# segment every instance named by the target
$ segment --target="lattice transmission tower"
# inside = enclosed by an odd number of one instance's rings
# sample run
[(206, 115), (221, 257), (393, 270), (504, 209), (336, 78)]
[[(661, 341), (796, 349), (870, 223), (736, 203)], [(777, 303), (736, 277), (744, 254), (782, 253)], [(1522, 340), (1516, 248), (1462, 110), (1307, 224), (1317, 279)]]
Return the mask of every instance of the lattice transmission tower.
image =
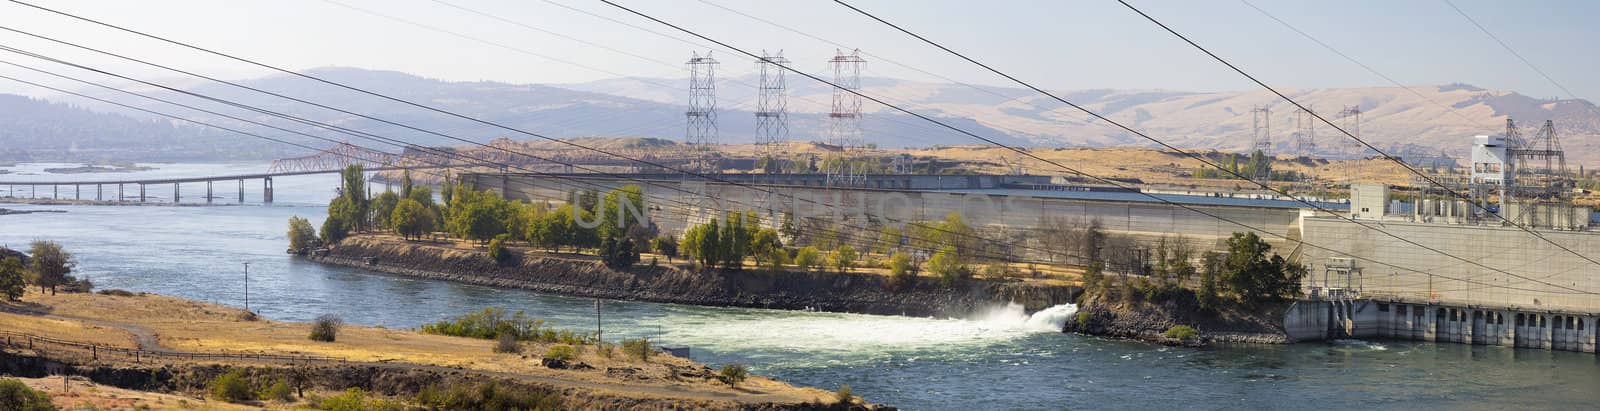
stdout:
[(719, 142), (715, 109), (715, 73), (719, 62), (712, 57), (709, 50), (706, 55), (702, 56), (695, 52), (686, 64), (690, 74), (690, 100), (686, 116), (687, 120), (685, 142), (691, 151), (692, 167), (699, 171), (714, 171), (712, 154)]
[(1297, 135), (1295, 140), (1297, 145), (1296, 151), (1312, 157), (1316, 155), (1315, 125), (1317, 121), (1314, 115), (1314, 107), (1308, 106), (1304, 109), (1297, 109), (1294, 116), (1297, 130)]
[(1361, 110), (1359, 106), (1347, 106), (1339, 112), (1340, 128), (1355, 138), (1343, 139), (1340, 145), (1346, 151), (1355, 151), (1355, 159), (1345, 161), (1344, 172), (1347, 183), (1353, 183), (1361, 177), (1361, 172), (1359, 162), (1365, 152), (1364, 147), (1356, 140), (1360, 138)]
[(756, 134), (757, 142), (761, 149), (761, 154), (769, 164), (775, 164), (779, 159), (781, 148), (788, 138), (785, 68), (790, 62), (780, 49), (775, 55), (770, 55), (763, 49), (761, 58), (756, 62), (759, 75), (759, 92), (755, 114), (756, 120)]
[(1252, 109), (1252, 146), (1253, 150), (1258, 151), (1270, 156), (1272, 147), (1270, 131), (1270, 121), (1271, 123), (1270, 108), (1267, 106), (1257, 106)]
[(860, 73), (866, 61), (860, 57), (860, 51), (857, 49), (848, 54), (836, 49), (836, 55), (828, 61), (833, 73), (833, 82), (836, 86), (833, 91), (832, 108), (830, 113), (828, 143), (838, 148), (837, 154), (826, 163), (830, 180), (835, 184), (853, 186), (862, 184), (866, 178), (857, 162), (858, 151), (863, 144), (861, 138), (862, 132), (860, 127), (862, 100), (858, 93), (860, 89)]
[[(1270, 164), (1272, 160), (1272, 143), (1270, 130), (1271, 116), (1269, 106), (1257, 106), (1252, 109), (1252, 150), (1249, 154), (1251, 167), (1247, 167), (1250, 178), (1258, 180), (1267, 180), (1270, 176), (1270, 168), (1265, 166)], [(1258, 160), (1256, 153), (1261, 153)]]

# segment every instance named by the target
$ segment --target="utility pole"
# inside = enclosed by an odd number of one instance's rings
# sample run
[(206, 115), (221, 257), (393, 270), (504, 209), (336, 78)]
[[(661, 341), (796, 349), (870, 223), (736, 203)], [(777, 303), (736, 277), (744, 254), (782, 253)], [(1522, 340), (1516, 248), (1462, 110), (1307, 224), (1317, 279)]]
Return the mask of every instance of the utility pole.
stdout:
[(244, 300), (246, 311), (250, 311), (249, 302), (248, 283), (248, 268), (250, 264), (249, 262), (243, 263), (244, 267), (244, 288), (245, 292), (244, 296)]
[(596, 298), (594, 302), (595, 307), (596, 321), (596, 341), (597, 345), (603, 342), (602, 334), (601, 321), (601, 299)]

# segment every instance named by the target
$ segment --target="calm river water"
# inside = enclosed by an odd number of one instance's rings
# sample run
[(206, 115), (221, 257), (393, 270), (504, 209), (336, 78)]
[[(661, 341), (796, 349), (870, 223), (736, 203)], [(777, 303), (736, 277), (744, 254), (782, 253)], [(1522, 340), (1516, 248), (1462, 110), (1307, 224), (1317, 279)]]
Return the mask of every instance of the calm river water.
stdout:
[[(756, 372), (798, 384), (832, 389), (844, 383), (869, 400), (915, 410), (966, 409), (1343, 409), (1347, 408), (1592, 409), (1600, 406), (1600, 357), (1590, 354), (1432, 343), (1347, 341), (1337, 343), (1183, 349), (1049, 332), (1029, 324), (1024, 314), (1002, 306), (961, 320), (699, 307), (606, 300), (602, 315), (607, 338), (653, 336), (666, 345), (691, 347), (694, 359), (711, 363), (743, 362)], [(250, 306), (271, 319), (303, 322), (323, 313), (338, 313), (351, 323), (407, 328), (491, 306), (524, 310), (565, 327), (593, 329), (593, 300), (405, 278), (304, 262), (284, 255), (287, 217), (301, 215), (319, 225), (338, 179), (330, 175), (275, 179), (277, 204), (212, 207), (42, 206), (0, 204), (1, 208), (67, 210), (66, 214), (46, 213), (0, 216), (0, 244), (20, 249), (33, 239), (56, 239), (79, 257), (78, 275), (89, 275), (98, 287), (152, 292), (237, 306), (244, 305), (243, 263), (250, 263)], [(142, 176), (230, 174), (265, 169), (265, 165), (155, 165), (159, 170), (122, 174), (51, 175), (41, 170), (55, 165), (24, 164), (0, 169), (14, 171), (0, 180), (106, 180)], [(203, 202), (204, 184), (185, 186), (185, 202)], [(215, 192), (229, 203), (236, 197), (234, 185), (218, 183)], [(171, 185), (150, 188), (147, 194), (169, 202)], [(248, 189), (247, 202), (260, 202), (259, 180)]]

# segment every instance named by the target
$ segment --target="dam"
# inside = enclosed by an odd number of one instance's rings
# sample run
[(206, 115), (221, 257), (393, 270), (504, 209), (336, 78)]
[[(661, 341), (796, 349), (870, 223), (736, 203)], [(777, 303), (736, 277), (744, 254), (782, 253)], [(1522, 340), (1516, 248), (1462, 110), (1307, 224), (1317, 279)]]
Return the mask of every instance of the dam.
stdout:
[(1038, 231), (1054, 221), (1076, 224), (1098, 221), (1106, 232), (1148, 245), (1163, 237), (1182, 236), (1202, 250), (1225, 250), (1224, 240), (1236, 232), (1255, 230), (1282, 256), (1305, 265), (1308, 272), (1303, 285), (1306, 297), (1284, 319), (1293, 339), (1392, 338), (1594, 352), (1600, 305), (1598, 266), (1574, 254), (1600, 255), (1600, 235), (1589, 227), (1589, 208), (1532, 204), (1516, 219), (1535, 233), (1470, 217), (1468, 205), (1420, 198), (1399, 202), (1381, 185), (1356, 185), (1349, 203), (1315, 203), (1338, 216), (1290, 200), (1243, 194), (1187, 195), (1147, 194), (1112, 188), (1063, 184), (1047, 176), (1003, 175), (869, 175), (861, 185), (831, 186), (826, 175), (728, 174), (702, 178), (673, 174), (550, 174), (482, 173), (461, 175), (462, 182), (522, 201), (566, 201), (576, 192), (639, 185), (643, 191), (650, 219), (665, 233), (673, 233), (732, 211), (756, 211), (765, 226), (776, 227), (787, 217), (864, 229), (937, 219), (958, 212), (966, 224), (991, 237), (1021, 246), (1012, 253), (1020, 261), (1074, 265), (1084, 263), (1078, 256), (1051, 249)]

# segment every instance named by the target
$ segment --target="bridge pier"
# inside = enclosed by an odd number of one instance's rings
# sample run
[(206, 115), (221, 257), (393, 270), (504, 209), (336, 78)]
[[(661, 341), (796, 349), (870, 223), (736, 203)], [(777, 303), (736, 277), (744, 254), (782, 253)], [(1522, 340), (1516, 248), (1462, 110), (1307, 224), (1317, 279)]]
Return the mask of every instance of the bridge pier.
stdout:
[(75, 200), (81, 200), (81, 184), (75, 184), (74, 187), (75, 187), (74, 194), (75, 196)]
[(180, 199), (181, 198), (180, 191), (180, 183), (174, 183), (173, 200), (174, 204), (177, 204), (181, 202)]
[(208, 180), (206, 183), (206, 203), (209, 204), (213, 203), (213, 182)]
[(117, 187), (118, 198), (116, 201), (119, 203), (125, 201), (124, 184), (118, 182)]
[(142, 203), (146, 201), (145, 184), (141, 183), (139, 185), (139, 197), (138, 201)]
[(239, 179), (237, 184), (238, 194), (238, 203), (243, 204), (245, 195), (244, 190), (245, 190), (244, 186), (245, 182), (244, 179)]
[(271, 204), (273, 201), (273, 186), (271, 177), (264, 177), (263, 180), (264, 189), (263, 192), (264, 200), (264, 204)]
[(54, 200), (59, 198), (59, 186), (53, 184), (52, 187), (52, 195), (51, 199)]
[(96, 201), (103, 201), (103, 185), (101, 184), (96, 184)]

